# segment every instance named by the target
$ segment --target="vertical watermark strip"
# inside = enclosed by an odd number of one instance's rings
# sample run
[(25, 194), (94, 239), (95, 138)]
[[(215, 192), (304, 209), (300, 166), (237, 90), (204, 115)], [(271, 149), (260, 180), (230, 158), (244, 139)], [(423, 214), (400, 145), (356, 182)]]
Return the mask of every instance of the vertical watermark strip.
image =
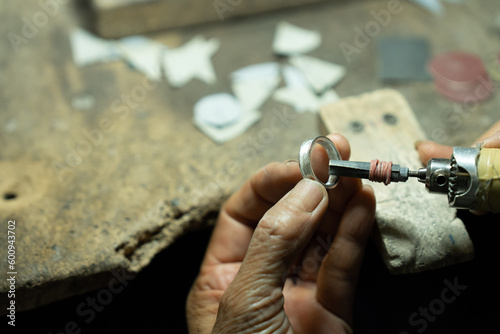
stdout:
[(9, 300), (7, 311), (8, 324), (11, 326), (15, 326), (16, 308), (15, 301), (17, 269), (16, 268), (16, 250), (15, 246), (16, 238), (16, 220), (8, 220), (7, 231), (7, 273), (8, 291), (7, 296)]

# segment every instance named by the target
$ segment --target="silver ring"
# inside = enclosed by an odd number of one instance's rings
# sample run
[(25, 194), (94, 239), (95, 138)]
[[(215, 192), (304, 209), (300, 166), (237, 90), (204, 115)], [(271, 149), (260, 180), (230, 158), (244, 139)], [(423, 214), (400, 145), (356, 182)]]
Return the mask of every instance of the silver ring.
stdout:
[(330, 174), (326, 183), (324, 183), (317, 178), (313, 170), (311, 162), (311, 155), (314, 145), (317, 144), (321, 145), (326, 151), (329, 159), (329, 164), (336, 160), (341, 160), (340, 155), (334, 143), (328, 138), (324, 136), (320, 136), (313, 139), (310, 139), (303, 142), (300, 148), (299, 157), (299, 165), (302, 176), (305, 178), (311, 179), (319, 182), (327, 189), (332, 189), (336, 187), (339, 181), (339, 176), (328, 173)]

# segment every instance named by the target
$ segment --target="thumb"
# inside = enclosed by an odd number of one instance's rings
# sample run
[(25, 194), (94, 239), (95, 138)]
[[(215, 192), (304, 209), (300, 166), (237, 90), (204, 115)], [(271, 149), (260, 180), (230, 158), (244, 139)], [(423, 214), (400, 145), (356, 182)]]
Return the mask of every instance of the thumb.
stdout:
[(220, 329), (224, 332), (252, 332), (264, 324), (272, 326), (281, 323), (281, 325), (288, 322), (283, 309), (283, 298), (282, 291), (288, 271), (299, 251), (303, 249), (314, 233), (328, 206), (328, 196), (326, 190), (319, 182), (303, 179), (262, 217), (254, 232), (246, 254), (239, 271), (224, 293), (220, 303), (215, 329)]
[(421, 161), (424, 165), (427, 164), (428, 160), (432, 158), (450, 158), (452, 154), (453, 150), (452, 146), (438, 144), (432, 141), (419, 141), (415, 143), (415, 147), (419, 155)]
[(240, 270), (241, 277), (248, 274), (254, 279), (263, 274), (269, 286), (281, 288), (284, 283), (283, 277), (287, 274), (289, 268), (299, 251), (303, 249), (312, 236), (323, 215), (326, 210), (328, 202), (328, 196), (324, 187), (317, 182), (307, 179), (303, 179), (262, 217), (255, 230), (246, 255)]

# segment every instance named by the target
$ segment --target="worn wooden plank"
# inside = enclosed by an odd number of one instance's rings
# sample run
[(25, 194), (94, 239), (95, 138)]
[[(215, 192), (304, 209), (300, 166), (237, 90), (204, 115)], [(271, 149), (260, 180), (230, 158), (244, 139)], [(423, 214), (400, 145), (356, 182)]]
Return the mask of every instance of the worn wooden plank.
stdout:
[[(301, 141), (319, 134), (316, 115), (297, 114), (290, 108), (269, 99), (261, 109), (263, 119), (243, 135), (223, 145), (216, 145), (192, 124), (192, 108), (200, 98), (209, 94), (232, 91), (228, 77), (231, 72), (245, 66), (268, 61), (284, 61), (273, 56), (271, 49), (275, 26), (282, 20), (321, 32), (324, 43), (309, 55), (346, 66), (347, 75), (335, 88), (340, 96), (350, 96), (384, 87), (376, 78), (375, 38), (347, 60), (340, 46), (343, 42), (354, 45), (357, 27), (362, 28), (375, 20), (370, 11), (387, 10), (387, 0), (322, 2), (302, 10), (277, 11), (270, 15), (256, 15), (247, 20), (228, 20), (220, 23), (173, 30), (151, 35), (156, 41), (175, 47), (200, 34), (221, 40), (221, 47), (213, 59), (218, 81), (212, 87), (196, 80), (181, 89), (171, 89), (165, 80), (147, 92), (147, 97), (130, 100), (131, 94), (144, 84), (144, 76), (120, 62), (78, 68), (73, 64), (67, 34), (75, 26), (87, 26), (75, 1), (54, 1), (61, 4), (49, 14), (39, 1), (5, 2), (0, 7), (0, 36), (0, 64), (5, 64), (0, 79), (0, 95), (2, 102), (0, 124), (0, 235), (6, 235), (6, 220), (17, 219), (19, 265), (17, 287), (19, 293), (18, 310), (29, 309), (106, 285), (113, 273), (125, 271), (139, 272), (159, 252), (188, 230), (211, 224), (221, 202), (258, 168), (269, 162), (296, 158)], [(500, 49), (500, 42), (491, 29), (500, 6), (498, 2), (467, 0), (463, 6), (447, 5), (447, 15), (436, 18), (408, 2), (402, 2), (404, 10), (391, 18), (390, 24), (380, 29), (380, 35), (415, 34), (428, 38), (435, 53), (459, 49), (478, 53), (484, 57)], [(498, 96), (478, 105), (457, 105), (441, 98), (435, 91), (431, 82), (401, 84), (396, 87), (410, 103), (427, 137), (449, 144), (468, 145), (500, 117), (500, 101)], [(73, 99), (87, 95), (94, 97), (95, 105), (86, 111), (72, 108)], [(0, 312), (5, 309), (7, 282), (0, 282)], [(45, 14), (47, 21), (30, 31), (26, 22), (43, 19)], [(6, 238), (0, 237), (0, 257), (6, 259)], [(59, 163), (64, 169), (54, 169), (54, 162)], [(8, 39), (16, 34), (22, 39)]]
[(156, 31), (163, 29), (182, 27), (202, 23), (213, 22), (276, 10), (319, 2), (325, 0), (290, 0), (286, 1), (276, 0), (151, 0), (92, 0), (92, 4), (96, 18), (96, 31), (103, 37), (113, 38)]

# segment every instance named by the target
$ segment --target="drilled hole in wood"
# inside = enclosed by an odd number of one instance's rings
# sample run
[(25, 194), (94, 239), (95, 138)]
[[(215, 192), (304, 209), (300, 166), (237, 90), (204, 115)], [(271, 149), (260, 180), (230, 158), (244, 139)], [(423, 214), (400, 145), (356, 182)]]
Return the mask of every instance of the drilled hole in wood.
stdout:
[(351, 130), (355, 132), (359, 132), (363, 131), (364, 127), (364, 124), (362, 122), (358, 121), (355, 120), (355, 121), (350, 122), (349, 126)]
[(9, 192), (3, 195), (4, 200), (12, 200), (17, 198), (17, 194)]
[(383, 115), (383, 119), (387, 124), (394, 125), (398, 122), (398, 118), (393, 114), (389, 113), (387, 113)]

